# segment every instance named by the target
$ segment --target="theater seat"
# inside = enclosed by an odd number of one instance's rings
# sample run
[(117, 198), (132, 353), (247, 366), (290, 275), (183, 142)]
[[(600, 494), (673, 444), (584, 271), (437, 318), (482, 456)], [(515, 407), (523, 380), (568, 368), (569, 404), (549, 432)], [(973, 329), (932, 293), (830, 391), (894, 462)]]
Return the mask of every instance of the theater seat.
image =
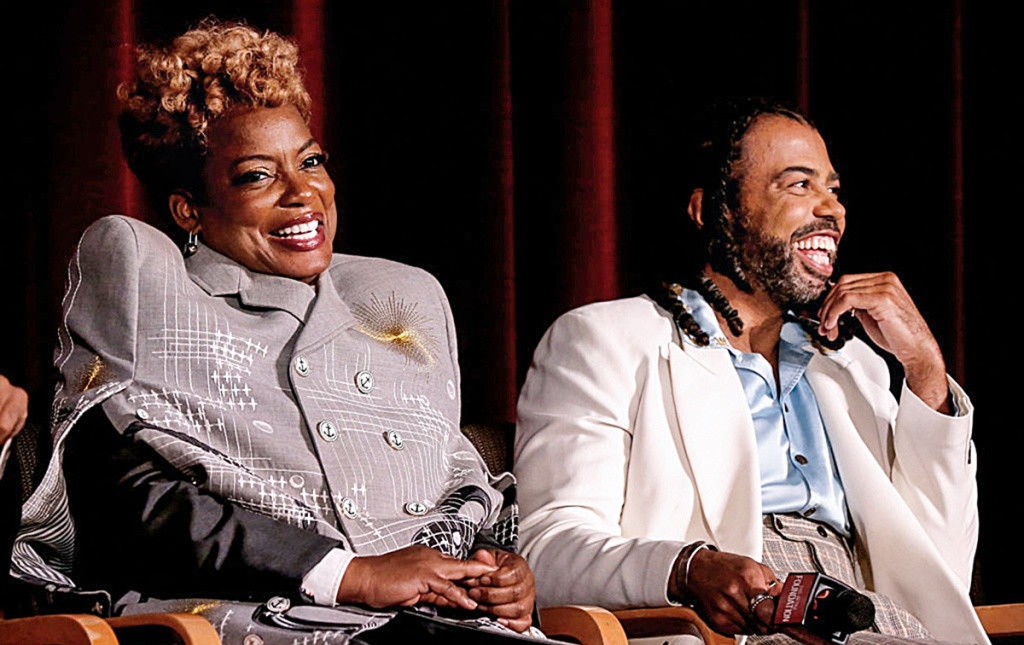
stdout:
[(186, 614), (153, 614), (116, 618), (103, 618), (86, 614), (55, 614), (11, 619), (0, 619), (0, 645), (221, 645), (221, 641), (212, 625), (202, 617)]

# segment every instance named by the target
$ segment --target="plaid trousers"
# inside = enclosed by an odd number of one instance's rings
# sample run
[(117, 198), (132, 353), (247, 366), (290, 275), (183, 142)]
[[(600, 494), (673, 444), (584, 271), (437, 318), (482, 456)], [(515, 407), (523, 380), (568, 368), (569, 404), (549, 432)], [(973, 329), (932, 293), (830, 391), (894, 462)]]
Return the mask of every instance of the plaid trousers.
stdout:
[[(846, 643), (850, 645), (869, 644), (933, 644), (941, 642), (933, 638), (918, 619), (884, 595), (861, 589), (856, 569), (856, 561), (850, 540), (837, 533), (828, 525), (807, 519), (795, 514), (764, 514), (764, 551), (762, 561), (783, 581), (790, 572), (817, 572), (833, 577), (858, 590), (873, 601), (876, 611), (873, 629), (852, 633)], [(752, 636), (746, 641), (752, 645), (792, 645), (795, 641), (782, 633), (764, 636)]]

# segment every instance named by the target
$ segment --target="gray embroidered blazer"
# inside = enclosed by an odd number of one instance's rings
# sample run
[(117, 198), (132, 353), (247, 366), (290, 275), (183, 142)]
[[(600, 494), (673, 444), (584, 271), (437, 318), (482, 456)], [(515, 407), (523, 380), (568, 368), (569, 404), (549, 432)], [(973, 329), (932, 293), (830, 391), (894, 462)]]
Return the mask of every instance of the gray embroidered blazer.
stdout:
[[(77, 479), (73, 498), (89, 499), (89, 483), (117, 469), (117, 488), (130, 492), (104, 511), (135, 531), (131, 544), (150, 544), (160, 590), (178, 594), (250, 594), (296, 590), (303, 574), (334, 546), (373, 555), (418, 542), (463, 558), (477, 545), (515, 549), (515, 505), (502, 494), (511, 491), (511, 475), (492, 476), (459, 427), (460, 389), (455, 330), (441, 285), (427, 272), (388, 260), (338, 255), (315, 287), (283, 277), (255, 273), (205, 246), (185, 260), (167, 236), (143, 222), (118, 215), (98, 220), (84, 233), (70, 267), (54, 364), (60, 373), (51, 426), (55, 451), (40, 487), (25, 506), (12, 564), (14, 574), (71, 584), (75, 557), (75, 531), (74, 506), (69, 510), (63, 455), (66, 440), (80, 422), (100, 409), (117, 434), (110, 466), (101, 454), (86, 460), (96, 472)], [(242, 572), (237, 582), (221, 589), (225, 572)]]

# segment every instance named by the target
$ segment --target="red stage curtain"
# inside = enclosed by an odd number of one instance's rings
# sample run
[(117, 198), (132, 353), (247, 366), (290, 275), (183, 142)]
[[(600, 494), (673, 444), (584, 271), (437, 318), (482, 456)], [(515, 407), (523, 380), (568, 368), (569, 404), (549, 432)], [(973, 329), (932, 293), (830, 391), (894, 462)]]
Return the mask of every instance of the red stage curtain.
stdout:
[(952, 372), (978, 402), (976, 438), (982, 458), (983, 541), (990, 600), (1021, 600), (1020, 591), (998, 564), (1017, 557), (1000, 492), (1020, 489), (1011, 474), (1021, 445), (1010, 383), (982, 366), (994, 288), (1013, 274), (1012, 249), (993, 249), (990, 239), (998, 229), (1005, 247), (1017, 241), (995, 217), (1008, 210), (998, 199), (1004, 178), (1020, 175), (1020, 156), (1005, 154), (1004, 125), (1018, 120), (1003, 96), (1011, 39), (1000, 33), (1006, 21), (982, 8), (966, 11), (961, 0), (945, 0), (926, 11), (889, 2), (878, 12), (860, 3), (633, 3), (592, 0), (529, 3), (510, 0), (388, 3), (285, 0), (144, 2), (83, 0), (34, 4), (6, 44), (14, 76), (7, 96), (17, 115), (8, 121), (15, 174), (7, 184), (13, 205), (2, 245), (9, 335), (0, 355), (0, 369), (44, 399), (67, 258), (84, 227), (112, 211), (150, 218), (139, 188), (121, 159), (115, 120), (114, 87), (126, 75), (133, 43), (167, 38), (210, 13), (291, 34), (300, 44), (315, 108), (313, 129), (330, 153), (342, 219), (336, 250), (389, 257), (425, 268), (439, 277), (451, 300), (459, 332), (466, 420), (514, 420), (516, 394), (540, 335), (556, 316), (581, 303), (639, 293), (655, 279), (679, 271), (685, 196), (678, 193), (677, 135), (690, 110), (711, 94), (761, 93), (796, 102), (809, 111), (830, 141), (834, 161), (842, 173), (849, 215), (841, 269), (848, 271), (894, 269), (901, 275), (944, 346)]

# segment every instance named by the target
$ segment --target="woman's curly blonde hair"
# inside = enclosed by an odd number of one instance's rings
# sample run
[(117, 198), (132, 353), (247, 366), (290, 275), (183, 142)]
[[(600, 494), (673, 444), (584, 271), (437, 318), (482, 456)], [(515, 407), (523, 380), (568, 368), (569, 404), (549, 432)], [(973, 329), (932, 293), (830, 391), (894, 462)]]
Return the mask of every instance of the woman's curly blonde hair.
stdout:
[(203, 159), (207, 151), (207, 131), (211, 123), (236, 106), (261, 107), (295, 106), (308, 124), (311, 112), (311, 100), (303, 82), (297, 47), (293, 42), (271, 31), (260, 32), (242, 23), (222, 22), (211, 16), (175, 39), (168, 47), (142, 45), (136, 49), (136, 66), (133, 78), (118, 87), (117, 92), (122, 108), (119, 118), (123, 150), (130, 168), (147, 189), (159, 208), (166, 209), (166, 196), (176, 190), (189, 190), (198, 200), (203, 198), (201, 175)]

